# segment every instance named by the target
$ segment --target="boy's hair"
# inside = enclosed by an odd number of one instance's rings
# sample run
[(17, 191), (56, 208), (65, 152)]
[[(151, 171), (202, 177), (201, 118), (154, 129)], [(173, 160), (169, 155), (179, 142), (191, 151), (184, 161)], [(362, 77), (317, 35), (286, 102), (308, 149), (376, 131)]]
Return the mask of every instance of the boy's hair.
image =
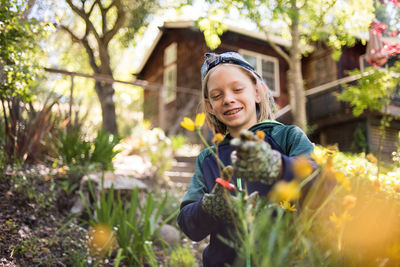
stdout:
[(260, 103), (256, 103), (257, 117), (258, 122), (268, 119), (274, 119), (274, 101), (270, 91), (261, 77), (241, 55), (235, 52), (228, 52), (222, 54), (206, 53), (205, 55), (206, 59), (201, 69), (202, 81), (202, 97), (201, 102), (202, 108), (206, 115), (206, 119), (207, 125), (216, 133), (227, 134), (227, 129), (226, 125), (219, 121), (217, 117), (207, 111), (206, 105), (206, 101), (208, 98), (208, 91), (207, 84), (210, 73), (212, 73), (216, 66), (222, 64), (228, 64), (236, 67), (249, 77), (253, 84), (260, 90), (261, 98)]

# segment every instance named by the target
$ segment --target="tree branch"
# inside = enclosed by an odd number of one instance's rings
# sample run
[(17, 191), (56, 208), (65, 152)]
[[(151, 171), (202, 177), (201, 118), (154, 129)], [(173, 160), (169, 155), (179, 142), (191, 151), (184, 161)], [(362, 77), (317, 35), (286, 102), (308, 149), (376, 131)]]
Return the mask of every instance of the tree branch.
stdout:
[(122, 4), (120, 0), (116, 0), (114, 3), (117, 9), (117, 18), (113, 27), (108, 31), (104, 33), (103, 38), (103, 39), (105, 46), (108, 46), (108, 44), (112, 38), (119, 30), (123, 25), (125, 21), (126, 15), (126, 14), (124, 11)]
[(88, 30), (87, 29), (83, 38), (81, 38), (77, 37), (68, 27), (64, 25), (60, 25), (61, 29), (65, 30), (71, 37), (73, 41), (73, 42), (77, 42), (83, 45), (85, 49), (87, 52), (89, 58), (89, 62), (94, 72), (97, 73), (99, 72), (99, 68), (96, 63), (95, 57), (93, 51), (93, 50), (90, 46), (87, 40), (88, 32)]
[[(88, 14), (84, 12), (86, 11), (80, 9), (72, 3), (72, 0), (66, 0), (67, 3), (76, 14), (82, 18), (89, 29), (93, 34), (98, 42), (102, 41), (99, 35), (94, 26), (90, 20)], [(94, 2), (93, 6), (95, 4)], [(92, 9), (93, 5), (91, 8)]]

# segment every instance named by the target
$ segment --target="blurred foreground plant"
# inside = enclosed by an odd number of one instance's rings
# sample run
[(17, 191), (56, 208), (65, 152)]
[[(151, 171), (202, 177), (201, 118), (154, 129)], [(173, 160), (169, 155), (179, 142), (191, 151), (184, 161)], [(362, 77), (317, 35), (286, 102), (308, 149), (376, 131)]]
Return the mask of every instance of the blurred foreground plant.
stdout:
[[(400, 229), (398, 225), (400, 218), (400, 169), (392, 169), (377, 176), (377, 160), (370, 155), (361, 154), (354, 156), (342, 154), (333, 146), (326, 148), (316, 146), (312, 156), (318, 167), (314, 172), (309, 160), (298, 156), (293, 165), (295, 177), (291, 182), (280, 181), (275, 184), (267, 197), (258, 197), (256, 193), (249, 196), (245, 190), (235, 189), (234, 195), (225, 192), (230, 203), (231, 213), (235, 215), (232, 222), (232, 238), (228, 240), (221, 237), (224, 242), (235, 249), (238, 255), (234, 266), (378, 266), (400, 266), (400, 260), (398, 255), (400, 244)], [(218, 143), (222, 141), (221, 136), (214, 136), (215, 146), (208, 146), (201, 134), (202, 124), (193, 122), (190, 118), (185, 118), (181, 125), (188, 130), (197, 132), (220, 164), (223, 170), (223, 166), (218, 157)]]
[(107, 191), (101, 186), (100, 194), (97, 198), (90, 181), (89, 183), (89, 190), (91, 195), (94, 200), (94, 210), (91, 210), (90, 204), (86, 200), (83, 194), (80, 195), (85, 201), (89, 218), (88, 224), (92, 226), (94, 230), (101, 229), (98, 231), (94, 231), (91, 237), (90, 245), (96, 244), (96, 250), (93, 252), (101, 252), (101, 256), (111, 255), (114, 250), (118, 249), (119, 253), (119, 260), (131, 266), (157, 266), (156, 256), (153, 247), (153, 242), (158, 241), (162, 243), (164, 241), (159, 239), (158, 233), (162, 225), (169, 221), (172, 217), (176, 216), (177, 210), (166, 218), (160, 218), (167, 201), (168, 194), (165, 195), (161, 202), (156, 201), (150, 191), (144, 201), (140, 200), (138, 188), (134, 188), (131, 192), (131, 197), (128, 203), (124, 203), (119, 190), (115, 196), (113, 186)]

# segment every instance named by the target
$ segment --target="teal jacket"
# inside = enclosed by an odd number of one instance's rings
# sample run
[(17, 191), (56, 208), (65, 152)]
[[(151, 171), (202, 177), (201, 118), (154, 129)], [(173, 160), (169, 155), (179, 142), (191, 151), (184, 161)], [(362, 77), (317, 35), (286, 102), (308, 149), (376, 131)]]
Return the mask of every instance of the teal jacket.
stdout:
[[(232, 264), (236, 254), (233, 249), (221, 242), (216, 236), (221, 235), (226, 238), (228, 237), (228, 230), (225, 224), (214, 220), (203, 211), (201, 207), (201, 200), (204, 194), (211, 192), (215, 184), (215, 179), (220, 176), (219, 170), (217, 164), (216, 159), (208, 149), (204, 149), (197, 158), (196, 163), (196, 170), (190, 183), (189, 188), (182, 201), (180, 213), (178, 217), (178, 223), (183, 232), (191, 239), (195, 241), (199, 241), (210, 235), (210, 243), (203, 253), (203, 264), (205, 267), (214, 266), (224, 266), (225, 263)], [(271, 146), (271, 148), (280, 152), (282, 157), (282, 179), (288, 181), (293, 180), (293, 174), (291, 165), (294, 157), (301, 155), (305, 155), (309, 156), (314, 147), (302, 130), (296, 126), (292, 126), (284, 125), (278, 122), (267, 120), (252, 126), (249, 130), (253, 132), (262, 131), (266, 133), (265, 139)], [(228, 134), (218, 148), (218, 155), (225, 166), (232, 164), (230, 156), (233, 150), (230, 144), (232, 137)], [(246, 182), (246, 185), (242, 184), (242, 188), (246, 188), (249, 194), (257, 190), (261, 196), (267, 194), (272, 186), (256, 182)], [(231, 182), (237, 186), (237, 181), (235, 175)]]

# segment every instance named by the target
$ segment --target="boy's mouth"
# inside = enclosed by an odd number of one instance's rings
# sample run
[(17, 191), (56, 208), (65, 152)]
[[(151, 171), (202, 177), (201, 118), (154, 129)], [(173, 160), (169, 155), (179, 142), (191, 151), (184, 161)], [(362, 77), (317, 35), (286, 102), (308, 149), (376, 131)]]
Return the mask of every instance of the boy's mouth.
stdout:
[(234, 108), (236, 109), (231, 109), (223, 113), (225, 115), (232, 115), (237, 113), (241, 111), (243, 108)]

